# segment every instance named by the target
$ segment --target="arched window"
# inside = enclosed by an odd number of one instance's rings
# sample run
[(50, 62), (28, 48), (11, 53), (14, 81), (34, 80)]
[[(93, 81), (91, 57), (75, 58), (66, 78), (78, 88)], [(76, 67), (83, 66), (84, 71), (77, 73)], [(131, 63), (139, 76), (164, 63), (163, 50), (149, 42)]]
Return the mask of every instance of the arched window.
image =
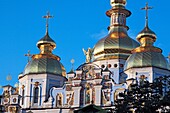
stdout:
[(24, 100), (25, 90), (23, 88), (22, 93), (22, 105), (24, 105)]
[(85, 91), (83, 87), (83, 85), (80, 91), (80, 106), (83, 106), (84, 104), (84, 100), (85, 102), (84, 97), (85, 93), (83, 92)]
[(33, 100), (34, 103), (38, 103), (39, 88), (37, 87), (35, 87), (34, 90), (34, 100), (33, 98), (34, 102)]
[(147, 80), (146, 81), (147, 77), (145, 75), (141, 75), (139, 79), (139, 83), (140, 85), (144, 85), (145, 84)]
[(92, 101), (92, 90), (90, 86), (90, 85), (89, 83), (86, 87), (86, 91), (85, 94), (86, 92), (85, 97), (85, 104), (90, 104)]

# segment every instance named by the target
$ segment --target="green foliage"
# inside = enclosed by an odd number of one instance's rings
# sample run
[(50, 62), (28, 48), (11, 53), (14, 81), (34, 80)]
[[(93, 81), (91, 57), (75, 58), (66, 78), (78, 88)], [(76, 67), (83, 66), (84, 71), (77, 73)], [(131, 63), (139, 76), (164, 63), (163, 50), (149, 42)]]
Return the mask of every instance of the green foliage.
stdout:
[(164, 76), (162, 77), (157, 78), (152, 82), (154, 83), (149, 83), (148, 81), (143, 78), (139, 80), (139, 83), (136, 79), (136, 82), (131, 84), (128, 89), (123, 92), (125, 93), (120, 93), (119, 96), (123, 99), (119, 99), (115, 101), (115, 109), (116, 113), (132, 113), (132, 109), (133, 111), (134, 109), (135, 113), (154, 113), (159, 112), (156, 110), (161, 110), (161, 112), (170, 112), (170, 90), (170, 76)]

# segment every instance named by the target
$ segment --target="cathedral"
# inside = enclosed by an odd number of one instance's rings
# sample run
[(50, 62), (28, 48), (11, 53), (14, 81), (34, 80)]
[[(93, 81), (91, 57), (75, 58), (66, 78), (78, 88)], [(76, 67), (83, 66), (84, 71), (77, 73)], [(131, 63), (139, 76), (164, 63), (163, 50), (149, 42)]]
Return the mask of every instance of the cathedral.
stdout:
[[(0, 94), (0, 104), (2, 112), (17, 113), (28, 113), (26, 112), (35, 113), (74, 113), (74, 111), (83, 107), (93, 104), (100, 107), (104, 109), (108, 108), (112, 108), (116, 99), (120, 98), (118, 94), (124, 91), (133, 80), (141, 80), (139, 79), (144, 78), (151, 82), (152, 82), (154, 78), (161, 76), (169, 75), (170, 71), (169, 64), (165, 57), (164, 57), (160, 48), (154, 46), (154, 42), (156, 41), (157, 37), (155, 33), (149, 28), (148, 19), (148, 10), (152, 7), (149, 7), (147, 3), (143, 10), (146, 10), (146, 21), (143, 29), (136, 37), (137, 41), (131, 38), (130, 37), (127, 32), (129, 28), (126, 24), (126, 18), (130, 16), (131, 12), (125, 8), (127, 0), (110, 0), (111, 9), (106, 12), (106, 14), (110, 19), (110, 24), (108, 28), (108, 34), (102, 38), (95, 44), (93, 48), (83, 49), (86, 58), (86, 62), (82, 64), (75, 70), (72, 68), (70, 72), (67, 73), (64, 66), (60, 61), (60, 56), (53, 54), (53, 50), (56, 48), (56, 44), (54, 40), (50, 37), (48, 27), (48, 20), (53, 17), (48, 14), (43, 17), (47, 19), (45, 36), (38, 41), (36, 45), (39, 49), (40, 53), (32, 55), (28, 54), (31, 58), (25, 67), (22, 73), (18, 75), (19, 84), (15, 87), (9, 85), (3, 86), (3, 91), (1, 96)], [(71, 63), (74, 63), (73, 59)]]

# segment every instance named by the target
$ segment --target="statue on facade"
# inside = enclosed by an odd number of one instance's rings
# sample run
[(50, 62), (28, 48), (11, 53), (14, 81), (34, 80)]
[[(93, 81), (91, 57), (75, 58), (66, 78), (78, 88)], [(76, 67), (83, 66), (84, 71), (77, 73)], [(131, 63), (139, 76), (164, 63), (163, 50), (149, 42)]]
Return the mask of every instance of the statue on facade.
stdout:
[(86, 63), (92, 62), (91, 61), (92, 57), (92, 53), (94, 51), (90, 48), (89, 48), (86, 50), (83, 48), (84, 55), (86, 56)]

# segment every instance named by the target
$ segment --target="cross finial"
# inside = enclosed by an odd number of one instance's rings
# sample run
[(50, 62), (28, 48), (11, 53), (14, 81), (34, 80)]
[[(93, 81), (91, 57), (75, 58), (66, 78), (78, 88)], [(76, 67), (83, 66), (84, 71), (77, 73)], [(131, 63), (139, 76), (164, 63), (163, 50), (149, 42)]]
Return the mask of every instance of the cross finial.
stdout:
[(140, 9), (142, 10), (146, 10), (146, 18), (145, 16), (146, 20), (146, 24), (145, 22), (146, 25), (144, 26), (148, 27), (148, 10), (152, 9), (153, 7), (148, 6), (148, 3), (145, 4), (147, 5), (143, 8)]
[(33, 56), (30, 54), (30, 50), (29, 49), (27, 54), (24, 55), (28, 57), (28, 62), (31, 60), (29, 59)]
[(48, 33), (48, 24), (49, 26), (48, 20), (51, 18), (53, 18), (53, 16), (51, 16), (49, 11), (48, 10), (47, 15), (43, 16), (43, 18), (46, 18), (46, 33)]

